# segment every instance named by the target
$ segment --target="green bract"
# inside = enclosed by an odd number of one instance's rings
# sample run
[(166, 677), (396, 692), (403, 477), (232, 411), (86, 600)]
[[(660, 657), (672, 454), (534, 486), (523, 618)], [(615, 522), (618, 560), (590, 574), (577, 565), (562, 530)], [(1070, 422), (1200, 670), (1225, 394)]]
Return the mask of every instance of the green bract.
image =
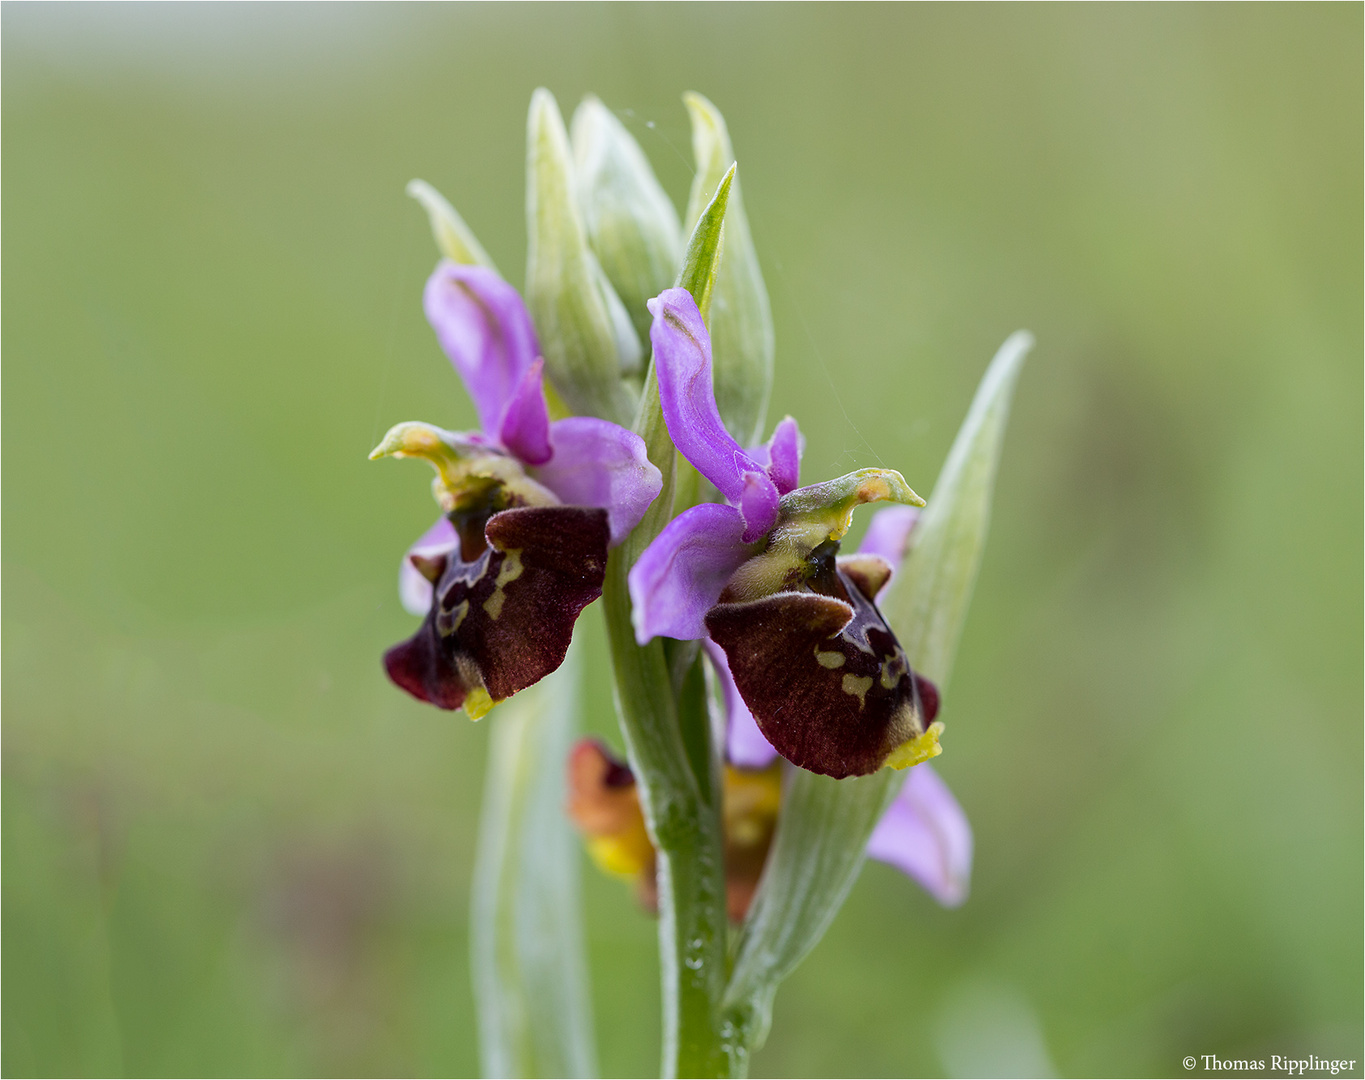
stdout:
[(608, 278), (625, 305), (641, 338), (647, 338), (650, 319), (645, 302), (674, 283), (683, 249), (678, 213), (656, 178), (640, 146), (602, 102), (591, 95), (580, 104), (572, 119), (571, 136), (579, 201), (590, 244)]
[(569, 140), (556, 102), (548, 91), (540, 88), (533, 94), (528, 121), (527, 170), (527, 214), (528, 236), (526, 299), (539, 335), (549, 378), (572, 412), (629, 424), (634, 414), (635, 396), (620, 377), (638, 370), (642, 354), (639, 338), (625, 309), (591, 249), (580, 210)]
[(896, 631), (912, 663), (942, 687), (946, 687), (977, 574), (988, 529), (993, 488), (1014, 387), (1034, 338), (1029, 333), (1017, 332), (1001, 346), (983, 378), (961, 430), (952, 447), (914, 535), (914, 545), (882, 600), (882, 610)]
[[(742, 446), (760, 441), (773, 379), (775, 342), (770, 304), (744, 208), (739, 182), (734, 182), (728, 210), (725, 257), (718, 274), (708, 326), (711, 334), (716, 397), (722, 420)], [(700, 94), (690, 93), (683, 96), (691, 117), (696, 171), (684, 220), (690, 229), (705, 209), (734, 158), (725, 121), (714, 105)]]
[[(652, 363), (647, 374), (634, 430), (644, 438), (651, 461), (659, 468), (664, 479), (663, 494), (650, 508), (627, 542), (625, 553), (626, 568), (657, 535), (673, 514), (676, 472), (683, 471), (695, 478), (695, 470), (677, 455), (668, 433), (660, 406), (656, 373)], [(711, 201), (695, 224), (675, 284), (692, 293), (705, 319), (709, 310), (721, 261), (726, 215), (737, 167), (732, 165), (722, 179)]]
[(479, 1009), (480, 1051), (484, 1076), (587, 1077), (597, 1073), (580, 914), (577, 845), (564, 814), (564, 762), (578, 724), (579, 650), (575, 647), (560, 670), (507, 703), (492, 729), (471, 901), (471, 959)]
[[(726, 997), (726, 1030), (745, 1055), (763, 1044), (770, 1023), (772, 999), (779, 984), (820, 940), (856, 880), (872, 830), (897, 790), (900, 774), (886, 769), (871, 776), (838, 781), (804, 771), (795, 770), (785, 791), (781, 815), (759, 893), (742, 932)], [(900, 641), (912, 666), (945, 687), (988, 529), (991, 495), (1013, 388), (1033, 338), (1018, 332), (1002, 345), (984, 377), (912, 537), (912, 543), (891, 584), (881, 610)]]

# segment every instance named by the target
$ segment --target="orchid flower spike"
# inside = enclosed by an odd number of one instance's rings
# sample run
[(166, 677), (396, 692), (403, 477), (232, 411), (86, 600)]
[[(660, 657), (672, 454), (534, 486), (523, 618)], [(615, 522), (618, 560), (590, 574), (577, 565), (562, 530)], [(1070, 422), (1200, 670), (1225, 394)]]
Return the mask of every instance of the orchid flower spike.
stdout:
[(675, 446), (716, 488), (727, 502), (694, 506), (669, 522), (628, 574), (637, 639), (642, 643), (658, 635), (684, 639), (710, 638), (724, 653), (739, 692), (767, 740), (788, 760), (804, 769), (838, 778), (872, 773), (887, 765), (902, 769), (938, 755), (941, 728), (926, 705), (928, 683), (917, 677), (873, 601), (891, 573), (891, 565), (875, 554), (836, 558), (856, 506), (877, 500), (924, 506), (897, 471), (865, 469), (825, 483), (798, 488), (802, 440), (794, 419), (784, 418), (765, 447), (742, 449), (721, 422), (713, 391), (710, 337), (696, 304), (688, 291), (675, 287), (651, 301), (651, 335), (663, 415)]
[(478, 718), (499, 701), (556, 670), (563, 661), (578, 614), (602, 592), (608, 548), (622, 541), (660, 492), (663, 482), (640, 437), (608, 421), (584, 416), (551, 421), (542, 381), (543, 360), (529, 313), (518, 292), (487, 267), (442, 261), (426, 285), (423, 305), (440, 344), (464, 382), (479, 417), (481, 431), (460, 434), (417, 422), (392, 427), (370, 457), (423, 457), (437, 469), (432, 489), (443, 516), (410, 548), (400, 571), (399, 595), (409, 612), (426, 616), (416, 635), (385, 653), (385, 668), (393, 682), (419, 699)]

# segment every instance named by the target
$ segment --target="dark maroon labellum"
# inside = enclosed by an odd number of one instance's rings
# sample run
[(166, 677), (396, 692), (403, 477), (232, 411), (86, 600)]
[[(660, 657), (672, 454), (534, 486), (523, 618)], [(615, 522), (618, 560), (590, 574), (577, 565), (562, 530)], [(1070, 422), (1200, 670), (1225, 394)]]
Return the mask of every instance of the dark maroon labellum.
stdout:
[[(837, 778), (876, 773), (893, 749), (923, 733), (929, 721), (919, 682), (897, 640), (860, 584), (871, 589), (877, 576), (847, 571), (829, 558), (809, 586), (820, 591), (787, 591), (754, 601), (719, 604), (709, 612), (705, 621), (710, 635), (724, 650), (737, 686), (765, 736), (783, 757), (804, 769)], [(938, 691), (932, 691), (936, 713)]]
[(473, 562), (461, 561), (457, 553), (413, 564), (434, 581), (433, 606), (415, 636), (387, 651), (383, 660), (390, 679), (413, 696), (446, 709), (459, 709), (471, 692), (482, 688), (495, 703), (537, 682), (562, 664), (580, 611), (600, 595), (605, 573), (609, 532), (607, 511), (595, 508), (554, 506), (514, 508), (491, 515), (483, 530), (488, 544)]

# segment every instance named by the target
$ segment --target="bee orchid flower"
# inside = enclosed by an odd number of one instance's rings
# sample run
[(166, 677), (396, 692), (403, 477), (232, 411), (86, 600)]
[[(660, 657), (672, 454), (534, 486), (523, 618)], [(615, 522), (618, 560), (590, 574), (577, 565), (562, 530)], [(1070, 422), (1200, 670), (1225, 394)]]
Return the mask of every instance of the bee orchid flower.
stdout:
[(783, 419), (766, 447), (743, 450), (722, 424), (713, 392), (710, 336), (695, 302), (685, 289), (669, 289), (650, 302), (651, 332), (662, 412), (675, 446), (716, 488), (726, 502), (700, 504), (675, 517), (643, 553), (628, 575), (635, 631), (640, 644), (658, 635), (684, 639), (710, 638), (724, 653), (739, 693), (765, 738), (784, 758), (805, 769), (837, 778), (874, 773), (886, 765), (903, 769), (938, 754), (941, 728), (926, 706), (927, 684), (912, 671), (903, 651), (873, 602), (892, 566), (875, 553), (836, 557), (856, 505), (877, 501), (924, 505), (896, 471), (868, 468), (822, 484), (798, 488), (801, 439), (795, 420)]
[(426, 285), (423, 305), (440, 344), (464, 382), (479, 417), (481, 431), (458, 433), (417, 422), (392, 427), (370, 457), (421, 457), (436, 467), (433, 491), (443, 515), (410, 549), (400, 571), (399, 596), (408, 610), (425, 618), (416, 635), (385, 653), (384, 664), (392, 681), (418, 699), (479, 718), (493, 705), (557, 669), (563, 661), (578, 614), (601, 593), (608, 549), (626, 537), (661, 490), (662, 481), (639, 436), (603, 419), (574, 416), (551, 421), (543, 383), (543, 362), (531, 318), (518, 292), (489, 268), (442, 261)]

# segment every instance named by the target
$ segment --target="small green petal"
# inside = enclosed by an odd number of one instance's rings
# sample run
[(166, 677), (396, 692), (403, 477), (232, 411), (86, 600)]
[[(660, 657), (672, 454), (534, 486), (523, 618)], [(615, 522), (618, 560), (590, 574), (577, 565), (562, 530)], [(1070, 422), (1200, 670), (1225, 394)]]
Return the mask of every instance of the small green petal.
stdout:
[(869, 467), (832, 480), (795, 490), (783, 497), (779, 505), (779, 530), (784, 522), (816, 523), (828, 529), (828, 540), (840, 541), (851, 525), (852, 513), (857, 506), (872, 502), (887, 501), (920, 507), (925, 506), (925, 501), (912, 490), (898, 471)]
[(371, 461), (386, 457), (425, 459), (434, 467), (437, 473), (432, 486), (434, 497), (444, 513), (462, 512), (478, 506), (496, 510), (514, 506), (545, 506), (558, 504), (559, 500), (553, 493), (527, 476), (520, 463), (506, 454), (469, 441), (460, 435), (420, 422), (403, 422), (392, 427), (369, 456)]
[(923, 507), (924, 501), (908, 485), (900, 473), (893, 470), (871, 468), (857, 471), (827, 482), (796, 490), (783, 497), (779, 505), (779, 517), (764, 551), (741, 566), (727, 587), (726, 597), (736, 600), (754, 599), (776, 592), (804, 569), (811, 554), (822, 545), (839, 542), (848, 531), (856, 507), (869, 502), (888, 501)]

